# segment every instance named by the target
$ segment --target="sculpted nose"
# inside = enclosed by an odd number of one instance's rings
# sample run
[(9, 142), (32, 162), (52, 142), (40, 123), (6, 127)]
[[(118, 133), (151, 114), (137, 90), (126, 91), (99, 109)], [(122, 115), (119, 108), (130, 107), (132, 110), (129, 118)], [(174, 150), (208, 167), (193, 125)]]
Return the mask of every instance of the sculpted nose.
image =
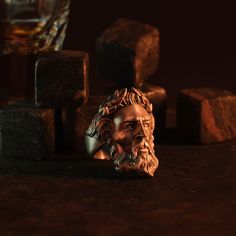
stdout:
[(139, 142), (143, 142), (141, 141), (143, 140), (145, 136), (141, 134), (137, 134), (136, 136), (136, 140)]
[(136, 138), (138, 142), (141, 142), (144, 138), (148, 137), (147, 136), (144, 128), (141, 123), (139, 126), (138, 134), (137, 132)]

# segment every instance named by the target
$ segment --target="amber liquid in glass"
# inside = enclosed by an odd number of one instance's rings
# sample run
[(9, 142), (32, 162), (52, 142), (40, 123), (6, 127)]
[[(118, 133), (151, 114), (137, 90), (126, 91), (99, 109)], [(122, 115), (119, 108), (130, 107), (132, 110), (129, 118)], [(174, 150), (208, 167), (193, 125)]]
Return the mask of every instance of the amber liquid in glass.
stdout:
[[(1, 72), (0, 81), (0, 105), (10, 104), (19, 102), (24, 101), (32, 101), (34, 97), (34, 66), (35, 62), (36, 54), (30, 53), (24, 53), (17, 49), (17, 53), (8, 53), (3, 48), (0, 54), (0, 74)], [(13, 45), (18, 43), (23, 45), (27, 43), (29, 36), (34, 35), (37, 31), (34, 24), (16, 25), (10, 25), (7, 23), (0, 23), (0, 32), (2, 36), (0, 42), (1, 45), (5, 45), (9, 43), (9, 42)]]

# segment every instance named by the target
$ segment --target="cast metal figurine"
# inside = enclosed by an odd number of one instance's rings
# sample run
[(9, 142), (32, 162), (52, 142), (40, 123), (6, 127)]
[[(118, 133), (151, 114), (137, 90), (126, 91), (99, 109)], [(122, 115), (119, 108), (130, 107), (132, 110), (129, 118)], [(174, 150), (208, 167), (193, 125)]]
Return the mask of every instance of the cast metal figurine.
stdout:
[(116, 90), (114, 94), (108, 97), (104, 103), (100, 105), (98, 113), (94, 117), (89, 128), (86, 132), (85, 138), (86, 148), (90, 156), (96, 159), (109, 159), (113, 161), (117, 171), (135, 171), (142, 175), (153, 176), (157, 168), (159, 163), (154, 151), (154, 138), (153, 134), (155, 122), (152, 112), (152, 105), (140, 90), (132, 87), (130, 90), (126, 89)]

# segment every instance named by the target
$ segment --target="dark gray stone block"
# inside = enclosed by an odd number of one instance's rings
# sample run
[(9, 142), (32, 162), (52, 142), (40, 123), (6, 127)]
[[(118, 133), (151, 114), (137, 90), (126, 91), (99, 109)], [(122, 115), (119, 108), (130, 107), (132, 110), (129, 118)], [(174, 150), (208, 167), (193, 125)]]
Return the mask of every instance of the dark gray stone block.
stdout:
[(155, 28), (148, 25), (139, 23), (135, 21), (127, 19), (119, 19), (102, 33), (101, 37), (97, 39), (97, 48), (96, 46), (97, 53), (98, 71), (103, 79), (114, 81), (121, 87), (141, 86), (148, 77), (156, 71), (159, 60), (159, 50), (160, 46), (159, 39), (159, 31)]
[(89, 58), (88, 53), (80, 51), (59, 51), (61, 52), (48, 53), (44, 53), (40, 55), (36, 65), (36, 84), (35, 99), (37, 103), (44, 106), (63, 107), (79, 107), (86, 103), (88, 98), (88, 74)]
[(236, 96), (230, 92), (222, 89), (212, 88), (202, 88), (198, 89), (187, 89), (181, 90), (178, 97), (177, 110), (177, 126), (178, 130), (182, 135), (190, 140), (195, 143), (200, 143), (204, 144), (220, 142), (236, 137)]
[(53, 154), (54, 150), (55, 131), (54, 116), (54, 111), (51, 109), (39, 108), (32, 106), (11, 105), (0, 109), (0, 147), (1, 157), (4, 158), (11, 157), (38, 160), (49, 157)]

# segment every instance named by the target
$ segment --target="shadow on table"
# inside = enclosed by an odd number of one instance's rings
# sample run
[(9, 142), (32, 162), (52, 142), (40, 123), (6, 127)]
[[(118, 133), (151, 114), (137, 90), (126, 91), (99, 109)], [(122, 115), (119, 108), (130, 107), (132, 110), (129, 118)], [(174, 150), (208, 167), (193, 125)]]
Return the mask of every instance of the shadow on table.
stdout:
[(157, 144), (166, 145), (192, 145), (193, 143), (187, 139), (183, 137), (177, 132), (177, 128), (173, 127), (169, 128), (166, 128), (165, 132), (162, 134), (161, 134), (159, 138), (157, 137), (156, 136), (155, 141)]
[[(62, 154), (58, 155), (55, 155), (52, 159), (48, 159), (40, 161), (22, 159), (18, 159), (0, 158), (0, 175), (32, 176), (47, 176), (67, 177), (89, 178), (104, 179), (133, 180), (143, 178), (145, 177), (139, 176), (135, 173), (116, 173), (113, 162), (107, 161), (95, 160), (89, 159), (88, 155), (81, 155)], [(165, 133), (160, 136), (160, 138), (156, 137), (155, 141), (157, 145), (179, 145), (181, 146), (190, 144), (188, 141), (178, 135), (176, 128), (167, 128)]]
[(77, 158), (72, 158), (67, 156), (59, 157), (52, 160), (35, 161), (14, 159), (8, 160), (0, 160), (0, 175), (26, 176), (44, 176), (67, 177), (88, 178), (105, 179), (130, 180), (134, 180), (142, 178), (147, 178), (138, 175), (135, 173), (117, 173), (112, 162), (108, 161), (94, 160), (89, 160), (84, 158), (78, 159), (81, 157), (77, 155)]

